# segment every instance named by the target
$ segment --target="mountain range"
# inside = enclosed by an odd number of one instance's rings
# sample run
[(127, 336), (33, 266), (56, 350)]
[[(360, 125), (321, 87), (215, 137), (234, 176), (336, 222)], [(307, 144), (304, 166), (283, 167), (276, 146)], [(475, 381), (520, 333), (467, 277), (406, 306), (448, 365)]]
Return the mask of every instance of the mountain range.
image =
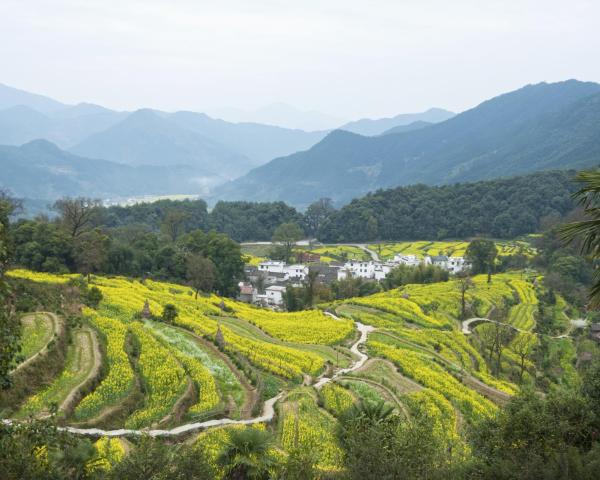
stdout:
[(309, 150), (276, 159), (253, 170), (244, 176), (217, 188), (214, 199), (266, 201), (282, 200), (301, 208), (321, 197), (331, 197), (338, 206), (376, 189), (419, 183), (434, 185), (503, 177), (541, 170), (592, 167), (600, 162), (600, 84), (569, 80), (564, 82), (529, 85), (486, 101), (445, 121), (404, 132), (368, 137), (342, 130), (333, 131)]
[(238, 175), (273, 158), (309, 148), (325, 136), (327, 131), (310, 132), (254, 123), (234, 123), (212, 118), (205, 114), (189, 112), (168, 113), (155, 110), (143, 109), (132, 112), (119, 112), (97, 105), (86, 103), (70, 106), (46, 97), (0, 85), (0, 145), (20, 145), (36, 139), (45, 139), (76, 154), (134, 165), (163, 165), (184, 164), (198, 168), (204, 173), (209, 174), (217, 170), (227, 178), (227, 172), (234, 172)]
[(534, 84), (493, 98), (457, 115), (440, 109), (376, 120), (364, 119), (343, 125), (344, 129), (313, 132), (254, 123), (232, 123), (200, 113), (185, 111), (171, 113), (148, 109), (120, 113), (91, 103), (68, 105), (49, 98), (0, 85), (0, 145), (0, 189), (7, 189), (17, 196), (50, 199), (65, 195), (83, 195), (110, 198), (123, 196), (193, 194), (203, 195), (210, 200), (284, 201), (301, 208), (319, 198), (329, 197), (339, 206), (376, 189), (419, 183), (437, 185), (503, 177), (550, 169), (579, 169), (598, 165), (600, 158), (600, 84), (569, 80), (563, 82)]
[(329, 130), (336, 128), (346, 122), (343, 119), (314, 110), (301, 110), (285, 103), (281, 102), (277, 102), (254, 110), (244, 110), (236, 108), (223, 108), (212, 110), (211, 115), (231, 122), (256, 123), (278, 126), (293, 129), (299, 129), (307, 131), (324, 130)]
[[(147, 168), (149, 178), (168, 167), (187, 172), (179, 184), (166, 182), (174, 189), (168, 193), (192, 193), (205, 194), (208, 189), (240, 176), (272, 159), (308, 149), (326, 136), (329, 131), (309, 131), (249, 122), (233, 123), (211, 117), (203, 113), (184, 111), (171, 113), (148, 109), (142, 109), (132, 112), (120, 112), (90, 103), (70, 105), (42, 96), (0, 84), (0, 145), (19, 146), (41, 139), (55, 144), (54, 161), (69, 163), (69, 168), (55, 168), (64, 178), (60, 181), (54, 177), (54, 186), (43, 190), (46, 194), (59, 195), (71, 194), (78, 189), (67, 181), (71, 173), (76, 177), (71, 179), (76, 186), (87, 175), (103, 167), (112, 172), (125, 171), (111, 164), (134, 167), (139, 172)], [(37, 155), (28, 160), (25, 156), (40, 153), (28, 147), (19, 150), (19, 163), (14, 161), (15, 149), (3, 149), (0, 164), (6, 163), (7, 167), (0, 172), (0, 188), (7, 188), (20, 196), (31, 190), (23, 183), (27, 176), (14, 169), (39, 168)], [(130, 188), (113, 188), (109, 181), (102, 189), (93, 191), (112, 196), (140, 190), (137, 185)], [(289, 113), (291, 106), (275, 105), (261, 113), (280, 114)], [(143, 194), (158, 194), (154, 181), (149, 181)], [(83, 158), (87, 158), (88, 168), (80, 169)], [(93, 186), (96, 179), (90, 178), (88, 184)], [(299, 116), (309, 113), (296, 111)], [(32, 177), (31, 181), (34, 186), (37, 180)], [(195, 190), (189, 191), (189, 186), (195, 186)], [(10, 170), (15, 177), (8, 176)], [(65, 156), (68, 151), (73, 157)], [(172, 179), (170, 174), (165, 178)]]

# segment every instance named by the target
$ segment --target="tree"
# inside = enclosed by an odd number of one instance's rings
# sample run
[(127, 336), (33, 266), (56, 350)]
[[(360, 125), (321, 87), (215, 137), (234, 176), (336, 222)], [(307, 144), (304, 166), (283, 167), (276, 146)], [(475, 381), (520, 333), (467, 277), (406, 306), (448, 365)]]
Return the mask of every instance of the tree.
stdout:
[(186, 220), (188, 219), (188, 215), (183, 211), (176, 209), (169, 209), (165, 214), (161, 223), (161, 229), (165, 235), (172, 241), (170, 242), (175, 242), (182, 233), (183, 235)]
[(103, 295), (100, 289), (96, 286), (92, 286), (87, 292), (86, 297), (86, 301), (87, 305), (93, 308), (97, 308), (100, 302), (103, 298)]
[(283, 300), (287, 311), (291, 312), (296, 311), (301, 311), (304, 307), (304, 296), (301, 288), (299, 287), (287, 286), (284, 294), (283, 295)]
[(495, 243), (491, 240), (481, 239), (471, 241), (467, 248), (465, 254), (466, 261), (471, 264), (471, 270), (473, 274), (488, 273), (488, 283), (491, 278), (491, 274), (494, 268), (494, 263), (498, 253)]
[(368, 217), (366, 224), (365, 233), (365, 240), (371, 241), (376, 239), (378, 235), (379, 229), (379, 225), (378, 221), (376, 217), (372, 215)]
[(470, 441), (475, 459), (473, 475), (466, 475), (466, 478), (526, 480), (531, 479), (590, 479), (597, 478), (598, 458), (598, 448), (593, 448), (595, 412), (588, 399), (576, 393), (556, 388), (544, 397), (530, 391), (526, 391), (512, 398), (504, 408), (498, 410), (495, 416), (478, 421), (471, 430)]
[(195, 230), (180, 238), (178, 245), (188, 253), (200, 255), (211, 260), (216, 268), (216, 273), (214, 285), (214, 289), (221, 295), (226, 296), (235, 296), (238, 291), (238, 284), (244, 275), (244, 262), (242, 256), (240, 245), (231, 239), (226, 235), (212, 231), (205, 233), (200, 230)]
[(78, 237), (91, 227), (95, 216), (98, 212), (101, 206), (101, 200), (93, 199), (83, 197), (73, 198), (69, 198), (65, 197), (54, 202), (52, 209), (59, 214), (59, 221), (72, 238)]
[(318, 278), (319, 272), (315, 270), (309, 270), (304, 281), (305, 300), (305, 304), (308, 308), (312, 308), (314, 304), (314, 301), (318, 285)]
[(74, 256), (76, 265), (79, 272), (87, 276), (89, 282), (91, 274), (99, 270), (102, 266), (106, 259), (108, 246), (109, 246), (110, 238), (98, 229), (96, 229), (80, 234), (76, 239)]
[(317, 448), (313, 445), (299, 445), (289, 449), (285, 464), (283, 465), (281, 478), (287, 480), (315, 480), (321, 478), (319, 474), (319, 470), (317, 466), (318, 460), (318, 455)]
[(519, 383), (521, 384), (523, 380), (523, 376), (526, 369), (527, 362), (532, 355), (537, 343), (535, 335), (525, 332), (520, 332), (511, 343), (511, 350), (519, 357)]
[(467, 315), (466, 310), (466, 294), (469, 289), (473, 287), (473, 283), (470, 277), (466, 276), (460, 276), (458, 282), (458, 287), (460, 292), (461, 298), (460, 313), (461, 311), (461, 320), (465, 320)]
[(387, 405), (382, 401), (377, 402), (365, 401), (364, 400), (359, 403), (352, 406), (344, 415), (343, 422), (346, 423), (364, 420), (372, 424), (382, 423), (392, 415), (394, 411), (393, 407)]
[(308, 230), (312, 235), (316, 235), (323, 223), (335, 209), (334, 209), (332, 201), (330, 198), (322, 198), (310, 204), (305, 213), (305, 219)]
[(235, 480), (244, 480), (248, 479), (263, 480), (270, 478), (269, 471), (276, 463), (275, 459), (271, 451), (273, 444), (273, 440), (272, 435), (268, 432), (249, 427), (241, 430), (233, 430), (229, 432), (229, 436), (221, 453), (217, 459), (217, 464), (224, 469), (226, 479)]
[(15, 263), (34, 270), (62, 273), (70, 272), (74, 264), (73, 256), (74, 240), (62, 226), (56, 223), (51, 223), (44, 219), (36, 220), (20, 220), (15, 224), (11, 226), (11, 241), (13, 249), (13, 258)]
[(345, 452), (345, 465), (350, 479), (363, 480), (397, 479), (424, 479), (441, 477), (442, 468), (448, 464), (449, 454), (445, 448), (440, 435), (436, 436), (432, 418), (425, 415), (413, 415), (410, 420), (396, 414), (392, 414), (380, 404), (368, 404), (363, 412), (360, 406), (352, 414), (342, 417), (339, 432), (340, 443)]
[(272, 241), (281, 243), (283, 250), (284, 262), (289, 263), (294, 245), (298, 241), (303, 237), (304, 233), (297, 223), (290, 222), (281, 224), (273, 233)]
[(170, 304), (166, 304), (163, 308), (163, 311), (161, 317), (162, 321), (169, 324), (173, 324), (178, 315), (178, 311), (175, 305), (168, 303)]
[(143, 479), (170, 480), (211, 480), (218, 477), (207, 459), (206, 452), (199, 447), (189, 445), (185, 443), (172, 444), (148, 437), (143, 437), (139, 445), (130, 452), (108, 472), (107, 478), (111, 480), (139, 480)]
[(488, 352), (488, 362), (493, 365), (492, 361), (495, 360), (495, 366), (493, 369), (495, 374), (498, 375), (501, 369), (501, 357), (505, 347), (508, 345), (511, 337), (510, 333), (511, 333), (510, 327), (497, 322), (493, 322), (480, 325), (477, 329), (477, 333), (483, 350)]
[[(573, 195), (573, 197), (583, 209), (586, 219), (568, 224), (560, 229), (560, 234), (562, 238), (566, 243), (570, 243), (576, 240), (580, 241), (580, 251), (584, 254), (588, 254), (595, 259), (600, 258), (600, 170), (581, 172), (577, 175), (576, 179), (583, 184), (582, 188)], [(591, 305), (595, 308), (600, 307), (600, 275), (596, 269), (594, 273), (594, 281), (590, 291), (590, 295)]]
[(434, 265), (428, 265), (420, 264), (417, 266), (410, 266), (401, 264), (392, 269), (382, 282), (386, 289), (390, 289), (409, 284), (421, 284), (443, 282), (448, 281), (449, 277), (449, 272)]
[(195, 254), (191, 254), (187, 256), (186, 265), (186, 276), (189, 283), (195, 291), (195, 298), (197, 299), (199, 292), (202, 291), (208, 293), (213, 290), (217, 272), (214, 263), (209, 259)]
[[(597, 358), (586, 370), (583, 376), (583, 384), (582, 389), (585, 396), (590, 399), (591, 402), (596, 405), (600, 405), (600, 358)], [(600, 412), (597, 419), (600, 425)]]
[(570, 197), (573, 187), (573, 173), (566, 171), (540, 172), (525, 176), (487, 181), (437, 186), (413, 185), (384, 190), (379, 190), (354, 200), (338, 210), (331, 213), (318, 232), (318, 239), (325, 243), (358, 243), (366, 240), (365, 230), (370, 217), (378, 219), (377, 232), (372, 238), (384, 238), (391, 241), (414, 240), (440, 240), (444, 238), (466, 238), (484, 235), (493, 238), (514, 238), (522, 234), (536, 232), (541, 218), (552, 216), (563, 216), (573, 209), (573, 203)]
[(8, 388), (11, 384), (10, 372), (16, 364), (20, 350), (20, 323), (17, 317), (13, 313), (10, 298), (10, 292), (4, 278), (4, 274), (11, 258), (11, 251), (8, 234), (9, 226), (9, 216), (14, 210), (14, 204), (9, 197), (0, 192), (0, 390)]

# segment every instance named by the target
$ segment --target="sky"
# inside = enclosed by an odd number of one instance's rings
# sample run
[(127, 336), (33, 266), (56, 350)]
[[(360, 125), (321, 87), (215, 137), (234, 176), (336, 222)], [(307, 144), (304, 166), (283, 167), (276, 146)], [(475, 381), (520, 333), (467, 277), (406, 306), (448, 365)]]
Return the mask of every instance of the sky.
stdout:
[(600, 28), (600, 2), (575, 0), (452, 0), (217, 0), (0, 0), (0, 83), (47, 95), (66, 103), (91, 102), (121, 110), (149, 107), (170, 111), (180, 110), (211, 111), (225, 106), (250, 110), (281, 101), (304, 110), (316, 110), (344, 119), (385, 116), (420, 111), (433, 106), (461, 112), (492, 96), (532, 83), (570, 79), (600, 81)]

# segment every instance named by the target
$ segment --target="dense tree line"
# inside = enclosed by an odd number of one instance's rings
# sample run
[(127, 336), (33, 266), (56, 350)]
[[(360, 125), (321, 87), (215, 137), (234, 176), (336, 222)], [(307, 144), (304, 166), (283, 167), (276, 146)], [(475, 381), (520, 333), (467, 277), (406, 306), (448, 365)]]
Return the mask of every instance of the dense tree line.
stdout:
[(304, 216), (283, 202), (259, 203), (238, 201), (240, 202), (218, 202), (209, 214), (209, 224), (211, 228), (228, 235), (236, 241), (270, 241), (277, 227), (285, 223), (291, 223), (304, 224)]
[(238, 242), (247, 241), (269, 241), (278, 226), (287, 222), (304, 223), (304, 217), (296, 209), (281, 202), (262, 203), (238, 201), (232, 202), (219, 201), (209, 213), (205, 200), (185, 200), (181, 201), (167, 200), (161, 200), (153, 203), (142, 203), (130, 206), (113, 206), (102, 210), (99, 221), (107, 227), (113, 228), (136, 224), (145, 226), (150, 230), (156, 232), (166, 229), (165, 223), (170, 223), (183, 232), (199, 229), (206, 231), (213, 230), (227, 235)]
[(534, 232), (539, 229), (541, 219), (550, 216), (560, 216), (575, 208), (571, 196), (577, 187), (572, 180), (573, 172), (553, 171), (506, 179), (440, 186), (416, 185), (374, 192), (352, 202), (329, 216), (319, 229), (318, 238), (326, 242), (352, 242), (382, 240), (398, 240), (463, 238), (480, 235), (501, 238), (513, 238), (521, 234)]
[[(157, 215), (158, 229), (136, 222), (136, 214), (130, 217), (131, 223), (109, 227), (105, 220), (106, 211), (95, 201), (88, 199), (59, 199), (53, 207), (58, 215), (51, 220), (42, 216), (32, 220), (22, 219), (11, 225), (9, 231), (9, 241), (13, 255), (12, 261), (16, 265), (36, 270), (61, 273), (78, 272), (87, 275), (98, 273), (142, 277), (151, 276), (156, 278), (190, 284), (198, 291), (215, 291), (223, 295), (236, 295), (238, 281), (243, 277), (243, 263), (240, 246), (225, 234), (190, 227), (188, 213), (184, 210), (167, 210)], [(187, 209), (190, 204), (182, 203)]]
[(354, 201), (339, 210), (335, 210), (330, 199), (324, 198), (314, 201), (303, 214), (282, 202), (219, 201), (210, 212), (204, 200), (164, 200), (127, 206), (99, 207), (95, 212), (94, 222), (104, 228), (112, 229), (136, 226), (155, 233), (161, 232), (172, 237), (198, 229), (224, 233), (236, 241), (269, 241), (279, 225), (290, 223), (298, 224), (306, 236), (317, 237), (320, 241), (333, 243), (384, 240), (433, 240), (479, 236), (489, 236), (499, 238), (513, 238), (519, 235), (538, 231), (544, 217), (561, 217), (575, 207), (571, 195), (577, 188), (571, 171), (550, 171), (512, 178), (439, 186), (416, 185), (376, 191)]

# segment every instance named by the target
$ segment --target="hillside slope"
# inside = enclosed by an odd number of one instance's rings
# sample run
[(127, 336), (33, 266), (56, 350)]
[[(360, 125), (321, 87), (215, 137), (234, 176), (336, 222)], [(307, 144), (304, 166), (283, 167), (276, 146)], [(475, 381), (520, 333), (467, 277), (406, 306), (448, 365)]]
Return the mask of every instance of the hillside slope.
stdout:
[(52, 200), (64, 196), (81, 196), (102, 198), (151, 194), (201, 193), (203, 179), (197, 177), (193, 170), (187, 167), (133, 167), (102, 160), (79, 157), (64, 151), (44, 140), (36, 140), (20, 147), (10, 146), (0, 146), (0, 189), (6, 189), (18, 197)]
[(498, 177), (556, 168), (580, 168), (597, 164), (600, 157), (600, 85), (571, 80), (559, 83), (530, 85), (518, 90), (489, 100), (444, 122), (409, 132), (375, 137), (366, 137), (342, 131), (334, 131), (310, 150), (277, 159), (218, 189), (215, 196), (220, 199), (283, 200), (301, 207), (321, 197), (328, 197), (341, 204), (375, 189), (418, 183), (440, 184)]
[(137, 166), (142, 165), (168, 166), (183, 165), (191, 167), (207, 176), (221, 176), (230, 178), (240, 171), (248, 169), (251, 163), (249, 159), (204, 136), (179, 126), (151, 110), (139, 110), (108, 129), (93, 135), (69, 150), (76, 154), (92, 158), (101, 158), (119, 163)]

